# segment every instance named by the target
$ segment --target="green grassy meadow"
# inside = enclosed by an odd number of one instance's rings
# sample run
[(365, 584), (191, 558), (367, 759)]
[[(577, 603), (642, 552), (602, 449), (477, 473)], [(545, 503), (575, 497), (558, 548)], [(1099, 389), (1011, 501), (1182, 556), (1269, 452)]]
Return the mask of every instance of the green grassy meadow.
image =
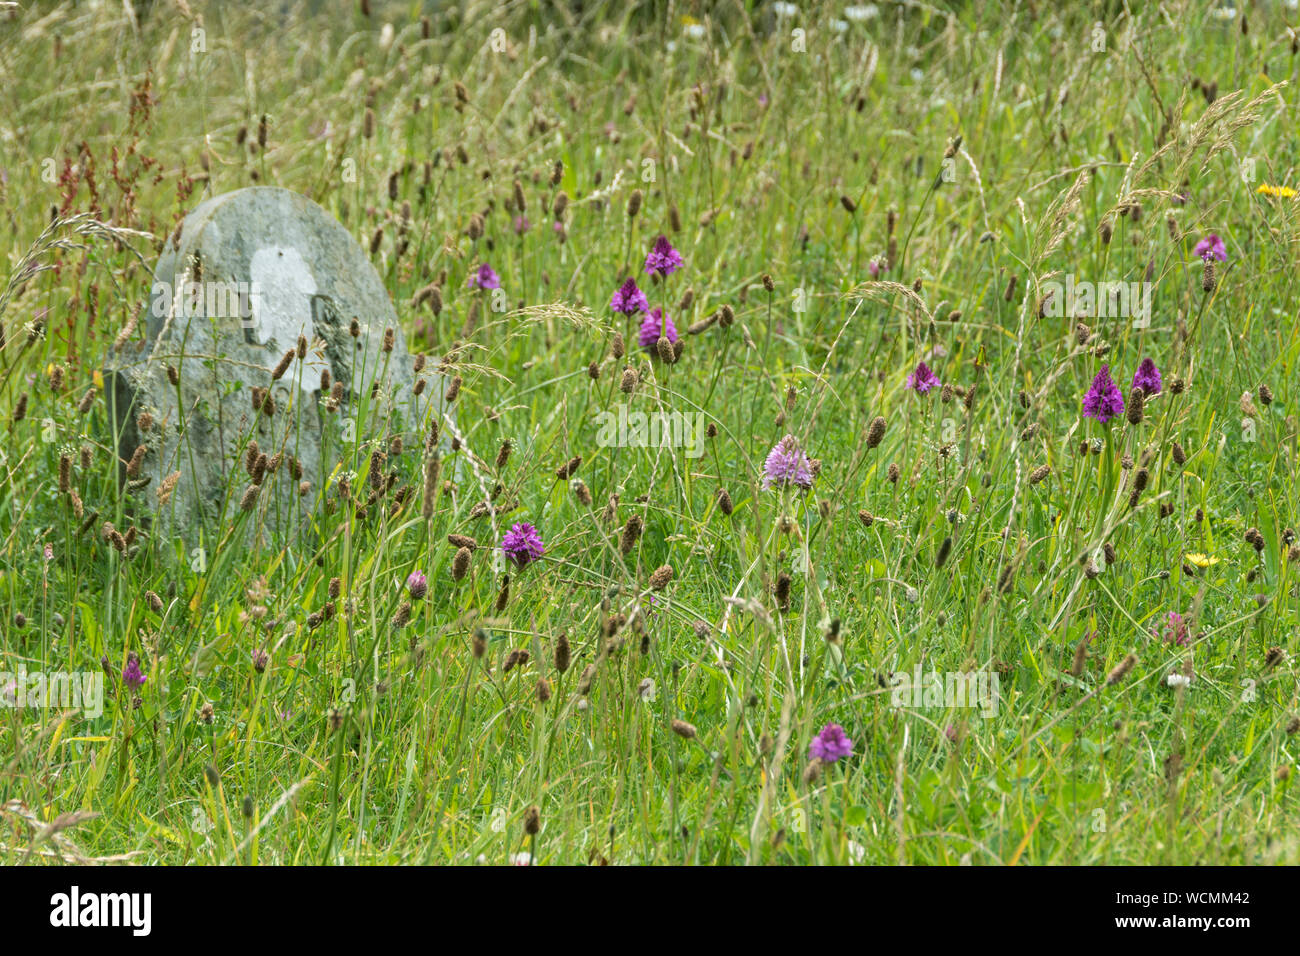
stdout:
[[(1300, 287), (1300, 61), (1295, 4), (1159, 2), (589, 3), (240, 3), (134, 2), (4, 4), (0, 12), (0, 423), (0, 862), (170, 864), (1297, 864), (1300, 610)], [(422, 420), (398, 443), (380, 410), (333, 445), (305, 533), (287, 541), (257, 534), (258, 508), (241, 508), (242, 471), (218, 525), (201, 538), (155, 527), (173, 465), (121, 449), (104, 391), (106, 358), (145, 335), (139, 316), (161, 246), (202, 199), (254, 184), (298, 190), (339, 218), (380, 274), (432, 388), (453, 390), (455, 420)], [(14, 706), (19, 671), (105, 675), (103, 709)], [(610, 298), (630, 276), (679, 333), (639, 341), (645, 315), (614, 312)], [(807, 478), (764, 485), (769, 453), (787, 434)], [(500, 546), (517, 523), (535, 526), (545, 554), (517, 567)], [(1124, 408), (1100, 422), (1083, 403), (1104, 364)], [(852, 742), (849, 756), (812, 760), (809, 746), (832, 723)], [(666, 275), (644, 268), (660, 235), (682, 256)], [(945, 691), (899, 696), (902, 676), (933, 674)], [(954, 674), (991, 692), (973, 705), (950, 694)], [(602, 427), (622, 415), (675, 425), (650, 432)], [(1132, 385), (1144, 358), (1160, 370), (1160, 391)], [(499, 275), (500, 290), (468, 287), (482, 263)]]

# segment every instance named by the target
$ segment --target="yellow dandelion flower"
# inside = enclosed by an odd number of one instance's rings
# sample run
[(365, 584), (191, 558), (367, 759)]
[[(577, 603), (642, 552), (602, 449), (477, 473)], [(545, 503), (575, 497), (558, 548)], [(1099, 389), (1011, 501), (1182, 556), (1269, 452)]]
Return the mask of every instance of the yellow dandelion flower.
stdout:
[(1196, 552), (1198, 553), (1187, 553), (1184, 558), (1188, 563), (1196, 567), (1204, 569), (1219, 562), (1219, 558)]
[(95, 387), (99, 389), (103, 389), (104, 383), (103, 376), (100, 370), (95, 369), (92, 376)]
[(1261, 184), (1257, 189), (1257, 194), (1260, 194), (1279, 198), (1290, 199), (1295, 198), (1298, 194), (1296, 189), (1285, 186), (1276, 186), (1268, 184)]

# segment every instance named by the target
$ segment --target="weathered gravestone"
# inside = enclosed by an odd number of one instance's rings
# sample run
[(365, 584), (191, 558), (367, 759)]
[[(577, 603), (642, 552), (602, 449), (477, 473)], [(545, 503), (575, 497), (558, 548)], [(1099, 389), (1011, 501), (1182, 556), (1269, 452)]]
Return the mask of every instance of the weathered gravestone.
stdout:
[[(178, 471), (173, 490), (159, 510), (161, 530), (179, 533), (203, 527), (212, 535), (223, 512), (228, 523), (244, 505), (256, 515), (250, 526), (268, 537), (302, 527), (337, 464), (364, 461), (371, 447), (387, 450), (390, 439), (399, 434), (410, 454), (420, 454), (430, 422), (443, 413), (445, 387), (432, 371), (415, 372), (393, 306), (376, 271), (344, 227), (328, 213), (299, 194), (279, 188), (253, 186), (207, 200), (192, 211), (167, 243), (156, 268), (144, 340), (117, 353), (109, 368), (112, 385), (107, 396), (123, 460), (130, 460), (142, 444), (147, 449), (133, 470), (157, 487)], [(248, 449), (253, 441), (270, 466), (249, 498)], [(136, 425), (142, 411), (153, 419), (147, 430)]]

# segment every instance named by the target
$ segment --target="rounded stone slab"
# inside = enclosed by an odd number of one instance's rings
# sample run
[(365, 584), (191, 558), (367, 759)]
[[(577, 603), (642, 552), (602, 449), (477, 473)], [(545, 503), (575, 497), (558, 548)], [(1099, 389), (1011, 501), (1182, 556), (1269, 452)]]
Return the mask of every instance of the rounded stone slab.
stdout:
[[(346, 229), (325, 210), (295, 192), (273, 187), (252, 187), (215, 197), (196, 207), (167, 242), (158, 262), (147, 312), (145, 342), (116, 356), (108, 398), (125, 461), (142, 442), (147, 449), (140, 473), (156, 482), (179, 470), (175, 491), (160, 516), (165, 524), (180, 529), (202, 525), (214, 533), (217, 517), (235, 515), (250, 480), (243, 461), (252, 440), (278, 468), (266, 475), (256, 496), (254, 527), (275, 533), (302, 527), (331, 468), (352, 468), (358, 446), (403, 435), (406, 447), (418, 450), (431, 418), (441, 414), (444, 388), (437, 382), (416, 396), (416, 378), (395, 311), (378, 274)], [(286, 352), (297, 348), (300, 336), (307, 341), (306, 357), (294, 357), (278, 379), (272, 376)], [(269, 390), (271, 400), (260, 413), (255, 407), (254, 389)], [(149, 411), (154, 425), (142, 434), (135, 423), (140, 411)], [(321, 386), (322, 371), (342, 397), (336, 404)], [(350, 334), (355, 319), (360, 334)], [(312, 488), (300, 494), (303, 480)]]

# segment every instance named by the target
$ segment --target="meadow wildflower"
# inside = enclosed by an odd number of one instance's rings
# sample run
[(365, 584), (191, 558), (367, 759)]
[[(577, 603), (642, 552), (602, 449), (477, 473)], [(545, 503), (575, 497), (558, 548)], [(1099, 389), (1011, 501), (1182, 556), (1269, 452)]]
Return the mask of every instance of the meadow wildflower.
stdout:
[(609, 306), (613, 311), (625, 314), (630, 314), (649, 311), (649, 303), (643, 291), (639, 289), (634, 279), (628, 278), (613, 295)]
[(141, 688), (148, 679), (141, 669), (138, 655), (134, 652), (130, 652), (127, 663), (122, 672), (122, 681), (133, 688)]
[(767, 489), (792, 485), (805, 489), (811, 488), (813, 476), (809, 460), (805, 452), (800, 448), (796, 439), (791, 435), (787, 434), (774, 446), (765, 460), (764, 469), (763, 487)]
[(1211, 233), (1197, 243), (1194, 250), (1196, 256), (1207, 262), (1211, 260), (1226, 261), (1227, 257), (1225, 244), (1217, 234)]
[(1262, 184), (1256, 190), (1257, 194), (1265, 195), (1280, 198), (1290, 199), (1295, 197), (1300, 194), (1293, 188), (1285, 186), (1276, 186), (1268, 184)]
[(413, 570), (406, 580), (406, 587), (410, 595), (413, 600), (419, 600), (425, 596), (428, 590), (427, 578), (424, 573), (418, 570)]
[(651, 251), (646, 257), (644, 272), (649, 273), (657, 273), (661, 276), (667, 276), (683, 266), (683, 260), (680, 254), (672, 245), (666, 236), (660, 235), (656, 240)]
[(1133, 378), (1132, 387), (1140, 389), (1148, 396), (1159, 394), (1162, 387), (1162, 381), (1161, 374), (1152, 359), (1148, 357), (1143, 359)]
[(1110, 376), (1109, 365), (1103, 364), (1083, 400), (1083, 415), (1092, 418), (1102, 424), (1124, 412), (1124, 400), (1121, 392)]
[(501, 545), (501, 550), (505, 556), (521, 568), (532, 562), (540, 559), (545, 552), (544, 544), (536, 528), (528, 523), (521, 522), (513, 525), (503, 538)]
[(1204, 569), (1208, 568), (1214, 564), (1218, 563), (1219, 558), (1198, 552), (1185, 554), (1185, 561), (1189, 564), (1197, 568)]
[(643, 347), (649, 349), (655, 349), (660, 338), (666, 338), (669, 343), (676, 343), (678, 339), (678, 332), (670, 317), (665, 314), (662, 308), (657, 308), (645, 315), (641, 325), (638, 337), (639, 344)]
[(809, 759), (817, 759), (825, 763), (832, 763), (852, 755), (852, 743), (841, 726), (834, 723), (827, 723), (809, 744)]
[(914, 390), (919, 394), (925, 394), (941, 384), (938, 377), (925, 362), (919, 362), (913, 372), (909, 373), (906, 379), (905, 387)]
[(1179, 646), (1185, 646), (1188, 641), (1188, 628), (1185, 620), (1182, 615), (1174, 611), (1170, 611), (1162, 627), (1152, 629), (1152, 635), (1158, 639)]
[(467, 284), (469, 288), (477, 288), (487, 290), (500, 289), (500, 277), (489, 264), (483, 263), (471, 275)]

